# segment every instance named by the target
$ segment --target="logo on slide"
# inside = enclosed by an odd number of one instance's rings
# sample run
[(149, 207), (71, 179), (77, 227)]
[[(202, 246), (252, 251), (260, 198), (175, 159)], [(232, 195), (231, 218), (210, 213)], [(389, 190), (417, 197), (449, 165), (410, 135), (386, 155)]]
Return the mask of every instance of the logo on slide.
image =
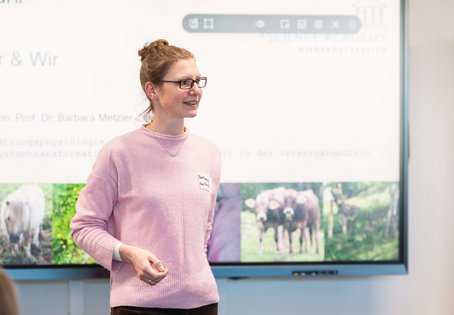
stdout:
[(386, 5), (380, 0), (359, 0), (352, 5), (356, 10), (356, 14), (361, 21), (363, 27), (385, 27), (384, 20), (384, 13)]

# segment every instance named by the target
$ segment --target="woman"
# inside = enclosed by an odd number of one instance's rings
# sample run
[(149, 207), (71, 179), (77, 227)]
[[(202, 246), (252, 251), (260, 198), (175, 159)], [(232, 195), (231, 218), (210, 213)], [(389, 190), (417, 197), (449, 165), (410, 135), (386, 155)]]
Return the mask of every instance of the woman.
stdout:
[(220, 152), (211, 142), (190, 133), (184, 126), (184, 119), (196, 116), (206, 78), (200, 75), (193, 55), (185, 49), (169, 45), (166, 40), (158, 40), (147, 45), (138, 52), (141, 58), (140, 82), (150, 103), (145, 116), (153, 115), (151, 121), (138, 129), (112, 140), (101, 149), (85, 187), (81, 192), (76, 205), (76, 214), (71, 222), (72, 236), (76, 244), (111, 272), (111, 315), (142, 314), (216, 314), (219, 298), (215, 281), (206, 257), (206, 246), (212, 228), (213, 214), (220, 177)]
[(19, 309), (17, 301), (16, 291), (14, 283), (2, 269), (0, 269), (0, 315), (19, 315)]

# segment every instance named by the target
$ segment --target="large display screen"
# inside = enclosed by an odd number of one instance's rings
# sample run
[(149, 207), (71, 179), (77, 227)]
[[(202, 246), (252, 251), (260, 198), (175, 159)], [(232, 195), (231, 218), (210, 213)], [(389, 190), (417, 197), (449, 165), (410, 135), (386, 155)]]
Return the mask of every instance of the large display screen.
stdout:
[(69, 223), (75, 211), (75, 201), (87, 178), (99, 150), (110, 139), (140, 127), (144, 122), (141, 114), (149, 105), (139, 83), (140, 58), (136, 52), (148, 42), (162, 38), (195, 54), (200, 73), (208, 78), (197, 118), (185, 121), (189, 131), (213, 141), (222, 151), (222, 182), (217, 199), (214, 226), (208, 249), (208, 259), (218, 277), (406, 273), (406, 174), (407, 151), (404, 2), (388, 0), (248, 0), (196, 0), (155, 2), (147, 0), (121, 1), (92, 1), (12, 0), (0, 2), (0, 203), (0, 263), (17, 278), (36, 278), (43, 269), (47, 276), (74, 268), (82, 278), (85, 270), (101, 268), (86, 254), (75, 246), (70, 236)]

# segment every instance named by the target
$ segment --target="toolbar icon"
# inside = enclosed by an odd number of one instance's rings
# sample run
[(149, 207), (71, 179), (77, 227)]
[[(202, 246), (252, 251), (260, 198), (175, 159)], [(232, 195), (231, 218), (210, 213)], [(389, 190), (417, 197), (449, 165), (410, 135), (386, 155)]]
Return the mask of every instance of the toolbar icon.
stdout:
[(203, 28), (206, 29), (214, 29), (214, 18), (204, 18), (203, 21)]
[(300, 29), (306, 29), (307, 27), (307, 20), (305, 19), (298, 19), (297, 22), (297, 28)]
[(199, 22), (198, 18), (192, 18), (188, 20), (188, 25), (190, 29), (198, 29), (199, 27)]
[(332, 20), (331, 23), (331, 29), (340, 29), (340, 21), (338, 20)]
[(323, 28), (324, 24), (323, 20), (319, 19), (318, 19), (314, 21), (313, 25), (315, 29), (319, 30)]
[(348, 28), (352, 30), (356, 29), (358, 26), (358, 25), (357, 21), (353, 20), (350, 20), (348, 23)]
[(290, 27), (290, 20), (288, 19), (280, 19), (280, 29), (289, 29)]
[(266, 25), (265, 21), (261, 19), (260, 20), (256, 20), (254, 24), (256, 28), (263, 29)]

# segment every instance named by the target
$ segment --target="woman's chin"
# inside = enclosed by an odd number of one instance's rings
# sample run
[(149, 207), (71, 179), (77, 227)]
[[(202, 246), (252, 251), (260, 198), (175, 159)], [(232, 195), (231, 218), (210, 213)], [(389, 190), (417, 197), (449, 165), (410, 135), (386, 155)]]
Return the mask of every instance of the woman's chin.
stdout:
[(191, 110), (186, 113), (185, 117), (188, 118), (192, 118), (197, 116), (197, 109), (193, 109), (195, 110)]

